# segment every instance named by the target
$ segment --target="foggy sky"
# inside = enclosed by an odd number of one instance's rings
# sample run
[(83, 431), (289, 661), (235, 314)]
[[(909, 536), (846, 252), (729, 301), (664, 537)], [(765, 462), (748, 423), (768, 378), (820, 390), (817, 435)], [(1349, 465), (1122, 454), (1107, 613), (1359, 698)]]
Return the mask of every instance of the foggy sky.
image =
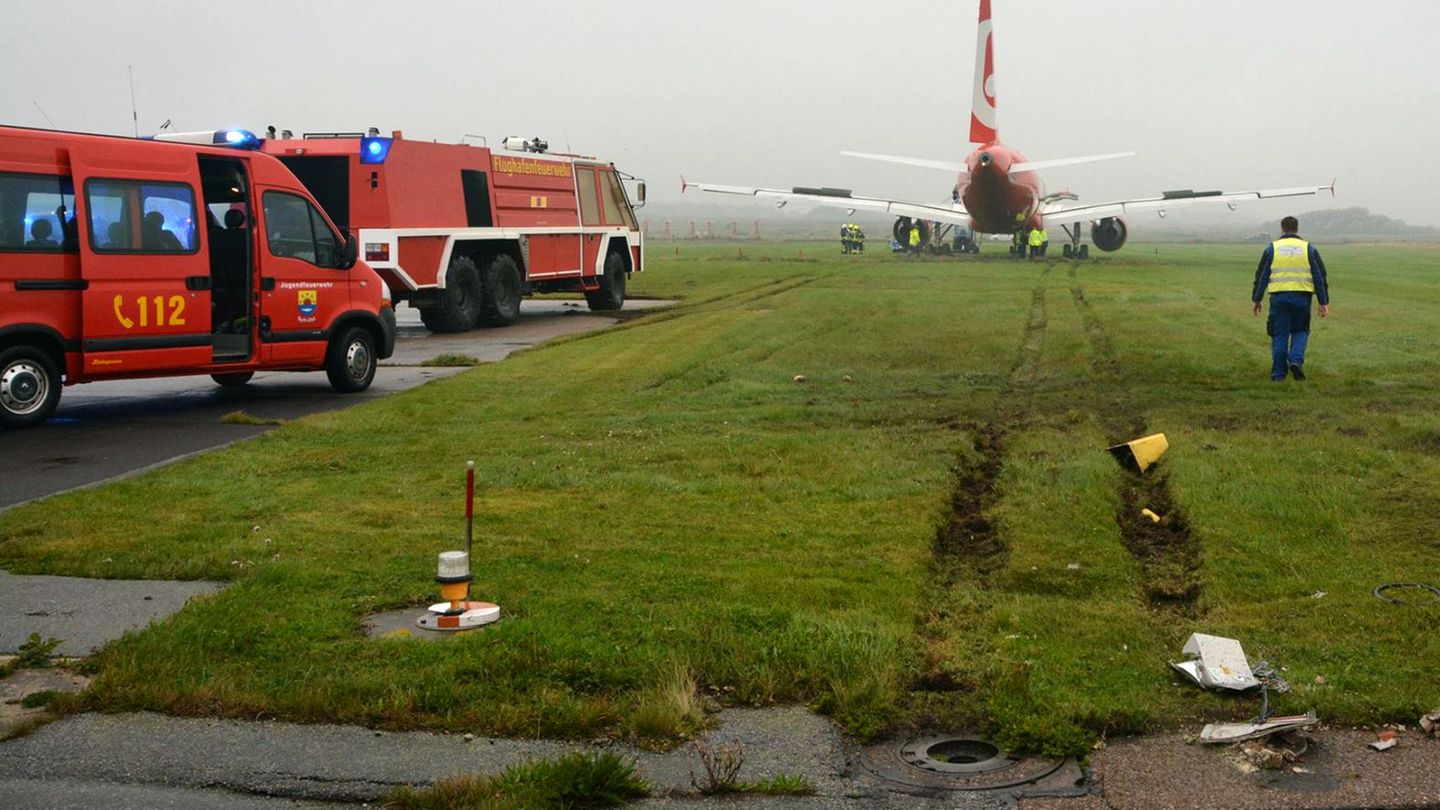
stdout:
[[(152, 134), (167, 117), (181, 130), (274, 125), (301, 131), (403, 129), (406, 136), (458, 141), (463, 134), (542, 136), (556, 148), (598, 155), (648, 180), (652, 201), (679, 201), (679, 178), (744, 185), (828, 185), (925, 201), (947, 200), (953, 177), (931, 170), (873, 164), (838, 155), (843, 148), (959, 161), (966, 153), (978, 0), (732, 0), (555, 0), (545, 3), (252, 0), (242, 3), (146, 0), (32, 3), (0, 0), (0, 122), (47, 127), (37, 102), (57, 128), (129, 135), (132, 115), (126, 65), (133, 65), (140, 134)], [(1434, 155), (1440, 63), (1440, 4), (1431, 0), (1203, 0), (994, 0), (996, 76), (1000, 138), (1035, 159), (1134, 150), (1134, 159), (1046, 171), (1048, 189), (1071, 188), (1086, 202), (1149, 195), (1169, 188), (1235, 189), (1327, 184), (1338, 177), (1337, 198), (1247, 205), (1233, 216), (1246, 222), (1319, 207), (1359, 205), (1421, 225), (1440, 226), (1440, 163)]]

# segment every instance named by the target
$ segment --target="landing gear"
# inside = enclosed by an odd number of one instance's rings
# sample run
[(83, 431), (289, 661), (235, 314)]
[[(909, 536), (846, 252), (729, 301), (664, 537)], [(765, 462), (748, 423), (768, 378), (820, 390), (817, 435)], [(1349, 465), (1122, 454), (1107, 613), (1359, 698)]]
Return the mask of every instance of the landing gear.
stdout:
[(1064, 258), (1071, 259), (1087, 260), (1089, 256), (1089, 245), (1081, 244), (1081, 237), (1082, 231), (1080, 222), (1076, 222), (1071, 225), (1061, 225), (1062, 229), (1066, 234), (1069, 240), (1063, 247), (1062, 253)]

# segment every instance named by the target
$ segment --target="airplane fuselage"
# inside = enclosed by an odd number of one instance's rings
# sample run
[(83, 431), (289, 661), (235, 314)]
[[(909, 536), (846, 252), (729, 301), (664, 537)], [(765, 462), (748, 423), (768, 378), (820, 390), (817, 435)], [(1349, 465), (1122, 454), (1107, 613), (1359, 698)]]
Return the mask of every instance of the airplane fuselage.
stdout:
[(977, 148), (965, 160), (967, 171), (958, 176), (955, 190), (967, 213), (971, 216), (972, 226), (977, 232), (1010, 234), (1022, 229), (1040, 227), (1042, 219), (1039, 212), (1044, 193), (1041, 179), (1035, 171), (1010, 173), (1011, 165), (1027, 162), (1019, 151), (995, 141)]

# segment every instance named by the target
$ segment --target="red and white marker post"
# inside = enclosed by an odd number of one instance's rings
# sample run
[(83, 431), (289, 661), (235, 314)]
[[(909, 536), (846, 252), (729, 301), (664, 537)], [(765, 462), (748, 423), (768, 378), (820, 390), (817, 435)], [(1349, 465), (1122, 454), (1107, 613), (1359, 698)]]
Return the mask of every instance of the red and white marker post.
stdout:
[(416, 625), (423, 629), (442, 631), (457, 631), (470, 629), (494, 622), (499, 618), (499, 606), (493, 603), (470, 600), (470, 585), (473, 579), (472, 565), (474, 485), (474, 461), (468, 461), (466, 475), (465, 526), (465, 551), (446, 551), (439, 554), (436, 582), (440, 585), (441, 595), (446, 601), (431, 605), (425, 615), (416, 620)]

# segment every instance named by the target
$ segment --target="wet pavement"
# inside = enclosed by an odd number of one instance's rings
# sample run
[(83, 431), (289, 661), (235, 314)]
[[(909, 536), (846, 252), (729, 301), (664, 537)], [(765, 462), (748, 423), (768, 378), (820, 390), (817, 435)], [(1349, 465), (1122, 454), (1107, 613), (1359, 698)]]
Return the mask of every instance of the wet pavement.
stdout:
[[(257, 418), (286, 420), (359, 404), (462, 372), (465, 368), (420, 368), (419, 363), (445, 353), (463, 354), (490, 363), (555, 337), (602, 329), (619, 322), (616, 316), (590, 313), (583, 302), (548, 300), (523, 302), (519, 320), (513, 326), (434, 336), (421, 326), (418, 311), (403, 305), (397, 313), (398, 332), (395, 356), (381, 363), (371, 388), (359, 394), (339, 394), (329, 386), (324, 372), (296, 373), (258, 372), (248, 386), (221, 389), (207, 376), (101, 382), (65, 388), (55, 415), (46, 424), (25, 430), (0, 432), (0, 455), (14, 471), (0, 490), (0, 510), (43, 497), (136, 474), (192, 455), (257, 436), (274, 426), (220, 423), (221, 416), (239, 410)], [(622, 311), (625, 316), (668, 305), (669, 301), (629, 300)]]
[(193, 597), (217, 593), (225, 586), (221, 583), (198, 581), (185, 582), (173, 581), (118, 580), (36, 575), (15, 575), (0, 571), (0, 653), (15, 654), (31, 633), (60, 640), (54, 655), (70, 657), (86, 656), (129, 631), (142, 629), (151, 622), (180, 610)]
[(422, 732), (380, 732), (357, 727), (168, 717), (147, 713), (74, 716), (46, 726), (27, 737), (0, 743), (0, 787), (9, 807), (90, 807), (138, 806), (273, 807), (292, 802), (372, 803), (400, 784), (423, 785), (453, 774), (494, 774), (516, 764), (582, 750), (614, 752), (635, 761), (638, 773), (652, 785), (652, 797), (637, 806), (659, 810), (687, 808), (1025, 808), (1029, 810), (1093, 810), (1097, 808), (1300, 808), (1433, 807), (1440, 803), (1440, 742), (1408, 731), (1397, 748), (1380, 754), (1365, 746), (1375, 736), (1362, 730), (1330, 729), (1316, 732), (1311, 750), (1298, 763), (1278, 771), (1245, 771), (1230, 748), (1187, 743), (1179, 733), (1118, 740), (1092, 756), (1092, 779), (1064, 798), (1017, 790), (904, 792), (869, 780), (856, 762), (864, 752), (844, 739), (831, 723), (800, 707), (723, 710), (700, 742), (709, 746), (738, 745), (744, 756), (738, 780), (751, 781), (782, 775), (803, 778), (815, 791), (810, 796), (701, 795), (696, 788), (706, 782), (694, 743), (663, 752), (642, 750), (620, 743), (509, 739)]

